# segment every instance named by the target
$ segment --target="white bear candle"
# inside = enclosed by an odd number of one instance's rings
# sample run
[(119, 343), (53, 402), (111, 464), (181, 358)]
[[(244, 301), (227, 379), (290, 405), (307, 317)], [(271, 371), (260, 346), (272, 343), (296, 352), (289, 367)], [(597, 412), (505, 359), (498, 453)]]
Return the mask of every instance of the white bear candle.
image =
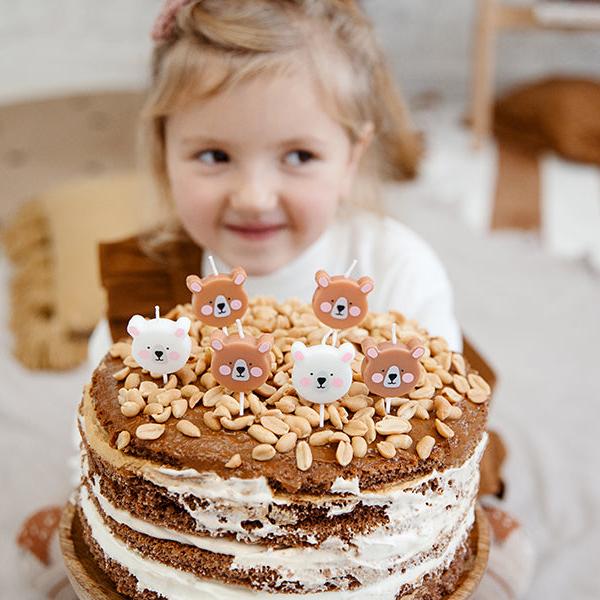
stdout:
[(352, 373), (351, 364), (355, 354), (354, 346), (347, 342), (338, 347), (324, 343), (308, 347), (303, 343), (298, 341), (293, 343), (291, 350), (294, 365), (292, 369), (292, 383), (300, 396), (304, 399), (320, 405), (320, 427), (324, 426), (324, 405), (339, 399), (347, 393), (352, 383)]
[(186, 364), (191, 352), (192, 342), (188, 334), (191, 324), (190, 318), (181, 317), (176, 321), (160, 317), (156, 306), (156, 318), (148, 320), (140, 315), (134, 315), (129, 321), (127, 330), (133, 339), (132, 354), (135, 359), (144, 369), (162, 375), (165, 380), (167, 375), (181, 369)]

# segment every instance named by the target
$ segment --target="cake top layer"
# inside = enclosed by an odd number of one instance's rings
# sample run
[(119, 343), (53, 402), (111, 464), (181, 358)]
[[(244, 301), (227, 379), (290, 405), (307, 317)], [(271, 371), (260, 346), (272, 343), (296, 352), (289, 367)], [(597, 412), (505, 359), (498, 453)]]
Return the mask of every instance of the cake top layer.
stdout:
[[(117, 342), (96, 370), (89, 390), (95, 417), (111, 444), (125, 454), (177, 469), (194, 469), (200, 472), (214, 472), (222, 477), (255, 478), (264, 476), (276, 493), (324, 494), (340, 488), (357, 477), (360, 489), (367, 490), (408, 481), (438, 470), (460, 465), (470, 456), (484, 434), (490, 390), (488, 384), (466, 364), (462, 355), (450, 351), (444, 338), (428, 337), (427, 332), (397, 312), (368, 314), (362, 325), (340, 331), (339, 343), (351, 342), (357, 350), (352, 365), (353, 382), (348, 395), (326, 406), (324, 428), (319, 424), (319, 406), (300, 398), (291, 382), (291, 346), (297, 340), (309, 345), (319, 344), (328, 329), (318, 321), (310, 305), (294, 299), (281, 304), (270, 298), (254, 298), (243, 320), (244, 331), (258, 338), (264, 333), (272, 334), (275, 342), (270, 352), (271, 373), (267, 382), (246, 396), (244, 416), (239, 416), (239, 395), (217, 384), (210, 367), (213, 351), (209, 344), (214, 328), (199, 321), (189, 305), (175, 307), (166, 317), (173, 319), (185, 316), (191, 319), (192, 352), (187, 364), (164, 384), (161, 375), (143, 370), (131, 355), (131, 340)], [(361, 342), (371, 336), (377, 343), (391, 340), (395, 322), (398, 341), (410, 345), (415, 336), (421, 340), (424, 353), (419, 359), (419, 373), (416, 388), (405, 397), (391, 398), (391, 414), (386, 414), (385, 400), (370, 393), (361, 376), (362, 354)]]

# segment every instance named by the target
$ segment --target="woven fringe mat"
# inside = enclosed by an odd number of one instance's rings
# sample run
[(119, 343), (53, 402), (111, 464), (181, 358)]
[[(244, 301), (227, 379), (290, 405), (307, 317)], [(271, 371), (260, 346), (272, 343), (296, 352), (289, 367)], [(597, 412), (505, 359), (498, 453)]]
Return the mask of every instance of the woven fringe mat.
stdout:
[(13, 265), (13, 274), (10, 284), (11, 310), (10, 324), (14, 337), (14, 353), (17, 359), (27, 367), (34, 369), (66, 370), (81, 364), (86, 357), (89, 334), (68, 331), (56, 318), (56, 289), (54, 277), (54, 263), (50, 233), (42, 202), (32, 200), (22, 207), (14, 220), (7, 226), (2, 235), (3, 246)]

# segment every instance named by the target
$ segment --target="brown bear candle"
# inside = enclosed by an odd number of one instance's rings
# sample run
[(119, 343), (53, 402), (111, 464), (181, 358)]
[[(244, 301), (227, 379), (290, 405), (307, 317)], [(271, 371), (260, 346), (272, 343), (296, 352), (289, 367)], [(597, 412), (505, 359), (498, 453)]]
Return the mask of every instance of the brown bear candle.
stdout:
[(218, 272), (211, 257), (209, 257), (214, 273), (203, 278), (196, 275), (189, 275), (186, 279), (186, 285), (192, 293), (192, 308), (200, 320), (208, 325), (221, 328), (234, 324), (237, 318), (242, 318), (248, 307), (248, 298), (243, 286), (248, 276), (243, 268), (237, 266), (228, 274)]
[(211, 364), (211, 372), (216, 381), (224, 387), (240, 394), (240, 416), (244, 411), (244, 392), (250, 392), (265, 383), (269, 376), (271, 370), (270, 359), (270, 353), (274, 340), (273, 336), (269, 334), (263, 334), (257, 339), (253, 336), (244, 334), (240, 321), (237, 320), (239, 334), (226, 335), (220, 330), (213, 331), (211, 335), (211, 346), (213, 353)]
[(374, 289), (374, 282), (370, 277), (364, 276), (356, 280), (349, 278), (350, 269), (345, 275), (330, 276), (325, 270), (319, 270), (315, 275), (317, 286), (312, 301), (313, 310), (320, 321), (335, 330), (347, 328), (359, 325), (367, 315), (368, 309), (367, 295)]
[(420, 374), (419, 358), (425, 353), (420, 340), (413, 338), (405, 345), (396, 341), (395, 324), (392, 331), (393, 337), (392, 341), (376, 344), (373, 338), (367, 337), (362, 343), (362, 347), (365, 357), (362, 363), (361, 371), (364, 382), (372, 393), (386, 399), (386, 412), (390, 412), (391, 398), (407, 394), (415, 388)]

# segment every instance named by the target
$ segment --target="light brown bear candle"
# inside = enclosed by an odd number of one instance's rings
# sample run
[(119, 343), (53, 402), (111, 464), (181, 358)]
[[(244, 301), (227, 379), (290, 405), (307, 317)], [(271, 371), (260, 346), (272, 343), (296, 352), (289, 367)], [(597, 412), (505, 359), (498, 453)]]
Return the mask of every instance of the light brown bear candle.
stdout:
[(226, 335), (221, 330), (214, 330), (211, 335), (211, 346), (214, 352), (211, 364), (211, 372), (218, 383), (235, 392), (249, 392), (261, 386), (268, 379), (270, 372), (270, 353), (273, 343), (273, 336), (269, 334), (263, 334), (258, 339), (247, 334), (242, 337), (238, 334)]
[(424, 349), (420, 340), (413, 337), (406, 345), (398, 342), (388, 341), (378, 344), (371, 337), (367, 337), (362, 343), (362, 347), (365, 357), (362, 363), (361, 371), (364, 382), (372, 393), (385, 398), (400, 396), (408, 393), (416, 387), (420, 372), (419, 359), (424, 353)]
[(196, 275), (189, 275), (186, 279), (186, 285), (192, 293), (192, 306), (195, 313), (201, 321), (209, 325), (220, 328), (234, 324), (237, 318), (242, 318), (248, 307), (248, 298), (242, 284), (248, 279), (245, 270), (240, 267), (236, 267), (229, 274), (221, 273), (206, 276), (202, 279)]
[(368, 309), (367, 295), (374, 289), (374, 282), (370, 277), (364, 276), (356, 280), (343, 275), (330, 276), (325, 270), (319, 270), (315, 275), (317, 286), (312, 301), (313, 310), (320, 321), (333, 329), (343, 329), (359, 325), (367, 315)]

